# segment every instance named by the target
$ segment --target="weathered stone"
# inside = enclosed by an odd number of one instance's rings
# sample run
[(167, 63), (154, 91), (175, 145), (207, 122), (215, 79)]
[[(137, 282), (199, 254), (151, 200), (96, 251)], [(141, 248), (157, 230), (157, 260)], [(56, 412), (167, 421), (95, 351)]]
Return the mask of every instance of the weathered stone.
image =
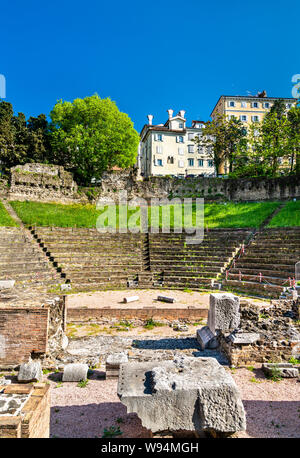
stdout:
[(206, 348), (208, 348), (208, 344), (214, 337), (214, 335), (208, 326), (205, 326), (200, 329), (197, 330), (196, 335), (197, 341), (198, 341), (200, 345), (202, 350), (203, 350)]
[(203, 358), (183, 357), (169, 361), (154, 361), (142, 363), (129, 363), (121, 365), (117, 391), (122, 403), (126, 405), (128, 412), (136, 412), (145, 428), (151, 429), (153, 433), (164, 431), (175, 433), (179, 431), (192, 433), (198, 437), (206, 433), (216, 435), (229, 435), (247, 428), (244, 409), (236, 384), (230, 374), (213, 358)]
[(13, 288), (15, 284), (15, 280), (0, 280), (0, 290), (3, 289), (11, 289)]
[(38, 361), (32, 361), (32, 360), (27, 363), (24, 363), (20, 365), (20, 367), (18, 375), (18, 381), (23, 382), (25, 382), (38, 381), (42, 379), (42, 370), (41, 363)]
[(176, 302), (175, 298), (173, 298), (165, 296), (160, 296), (160, 294), (157, 298), (158, 302), (159, 301), (165, 302), (172, 303)]
[(124, 297), (123, 302), (125, 303), (129, 303), (134, 301), (138, 301), (139, 300), (139, 296), (127, 296), (129, 297)]
[(112, 365), (119, 365), (123, 363), (127, 363), (128, 361), (128, 356), (126, 352), (122, 352), (118, 353), (114, 353), (109, 355), (106, 360), (106, 363)]
[(292, 364), (288, 363), (266, 363), (262, 364), (262, 369), (266, 376), (272, 376), (273, 374), (274, 369), (276, 369), (279, 371), (279, 375), (284, 378), (297, 378), (299, 375), (299, 370), (298, 368), (294, 368)]
[(235, 344), (251, 344), (256, 342), (260, 339), (260, 335), (257, 333), (245, 332), (239, 331), (237, 332), (233, 332), (229, 337), (230, 340)]
[(64, 369), (62, 381), (65, 382), (77, 382), (88, 379), (87, 378), (88, 368), (88, 364), (74, 363), (70, 363), (65, 366)]
[(70, 283), (64, 283), (66, 284), (61, 284), (60, 287), (61, 291), (70, 291), (72, 288)]
[(240, 323), (239, 302), (239, 297), (234, 295), (230, 293), (215, 293), (210, 295), (210, 306), (208, 314), (208, 325), (213, 334), (216, 334), (216, 330), (224, 330), (222, 331), (238, 328)]

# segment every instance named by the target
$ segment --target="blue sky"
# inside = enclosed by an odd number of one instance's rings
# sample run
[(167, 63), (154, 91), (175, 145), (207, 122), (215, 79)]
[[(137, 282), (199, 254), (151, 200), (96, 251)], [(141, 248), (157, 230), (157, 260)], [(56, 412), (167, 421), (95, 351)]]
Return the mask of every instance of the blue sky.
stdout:
[(175, 0), (171, 2), (127, 0), (101, 1), (53, 0), (49, 2), (17, 0), (13, 2), (2, 2), (0, 10), (0, 74), (5, 74), (7, 87), (6, 100), (12, 103), (16, 112), (21, 111), (27, 116), (43, 113), (48, 114), (58, 99), (71, 100), (98, 93), (101, 98), (109, 97), (116, 102), (120, 110), (128, 113), (139, 132), (146, 121), (146, 114), (154, 114), (154, 123), (166, 122), (168, 107), (176, 112), (184, 108), (189, 124), (193, 118), (207, 121), (219, 95), (245, 95), (266, 89), (269, 96), (291, 97), (292, 75), (300, 73), (299, 32), (300, 2), (272, 1), (226, 1)]

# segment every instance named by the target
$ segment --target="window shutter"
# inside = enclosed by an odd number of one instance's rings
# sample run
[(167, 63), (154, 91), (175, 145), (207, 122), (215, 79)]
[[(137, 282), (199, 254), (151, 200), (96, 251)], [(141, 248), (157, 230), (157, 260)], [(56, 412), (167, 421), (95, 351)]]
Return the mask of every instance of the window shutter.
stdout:
[(154, 139), (156, 142), (158, 138), (158, 134), (154, 134)]
[(176, 142), (179, 143), (179, 136), (176, 136)]

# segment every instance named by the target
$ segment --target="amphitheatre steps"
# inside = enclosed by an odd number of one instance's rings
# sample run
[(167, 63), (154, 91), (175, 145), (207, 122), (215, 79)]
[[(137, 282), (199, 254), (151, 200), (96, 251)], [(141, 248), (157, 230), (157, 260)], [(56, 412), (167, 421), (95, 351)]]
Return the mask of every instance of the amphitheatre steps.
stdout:
[[(269, 296), (270, 297), (276, 297), (283, 292), (283, 288), (289, 286), (289, 279), (295, 276), (295, 263), (300, 260), (300, 228), (266, 228), (256, 233), (252, 243), (245, 249), (245, 253), (240, 256), (234, 263), (234, 267), (227, 271), (227, 279), (224, 284), (247, 293), (255, 293)], [(263, 275), (262, 282), (259, 282), (258, 276), (260, 272)], [(242, 276), (240, 281), (240, 272)]]

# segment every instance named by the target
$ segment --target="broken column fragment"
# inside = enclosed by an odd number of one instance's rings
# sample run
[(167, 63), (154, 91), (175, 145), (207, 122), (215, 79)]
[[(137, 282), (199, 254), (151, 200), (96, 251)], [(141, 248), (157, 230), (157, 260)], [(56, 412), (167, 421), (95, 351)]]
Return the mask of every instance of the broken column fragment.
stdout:
[(213, 334), (216, 334), (216, 330), (220, 330), (224, 331), (233, 330), (239, 327), (240, 323), (240, 312), (239, 314), (240, 301), (239, 297), (234, 295), (230, 293), (215, 293), (210, 295), (210, 306), (208, 314), (208, 325)]
[(231, 375), (213, 358), (205, 358), (179, 357), (171, 361), (157, 361), (121, 364), (118, 385), (118, 395), (122, 403), (126, 405), (128, 413), (136, 412), (142, 422), (143, 426), (149, 429), (154, 433), (168, 432), (174, 435), (181, 433), (193, 434), (196, 438), (208, 435), (219, 436), (226, 436), (246, 429), (246, 422), (244, 409), (238, 389)]

